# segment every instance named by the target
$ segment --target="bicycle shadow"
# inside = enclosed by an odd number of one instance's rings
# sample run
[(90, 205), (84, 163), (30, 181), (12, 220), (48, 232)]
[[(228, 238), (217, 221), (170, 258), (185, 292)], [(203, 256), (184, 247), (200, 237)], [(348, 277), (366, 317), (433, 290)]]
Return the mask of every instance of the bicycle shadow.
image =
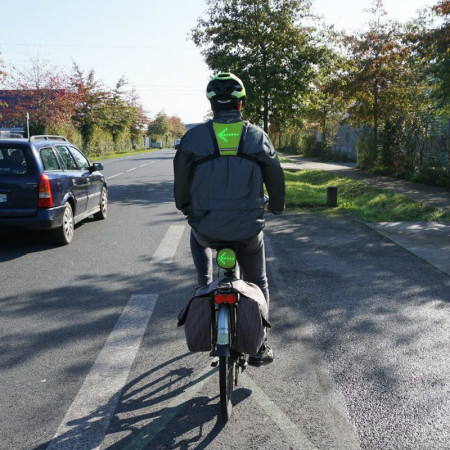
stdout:
[[(127, 436), (106, 447), (112, 449), (157, 448), (172, 449), (196, 448), (201, 449), (207, 448), (221, 432), (225, 425), (220, 416), (219, 394), (213, 397), (201, 393), (201, 387), (204, 383), (216, 381), (218, 368), (208, 368), (199, 374), (194, 375), (194, 367), (175, 368), (164, 374), (147, 382), (148, 379), (158, 371), (159, 366), (135, 379), (124, 388), (116, 413), (109, 427), (109, 435), (126, 432)], [(250, 396), (251, 391), (243, 388), (237, 388), (233, 396), (233, 402), (235, 406)], [(175, 359), (181, 359), (193, 354), (187, 353)], [(214, 423), (213, 428), (204, 426), (209, 423)], [(190, 395), (189, 389), (198, 391)], [(158, 410), (158, 405), (166, 405)]]
[[(195, 448), (203, 449), (208, 447), (220, 433), (225, 425), (220, 418), (219, 396), (211, 397), (200, 393), (202, 385), (217, 374), (218, 368), (208, 368), (198, 375), (195, 367), (169, 367), (186, 359), (192, 353), (185, 353), (163, 363), (147, 371), (126, 384), (121, 391), (117, 392), (105, 403), (88, 414), (67, 423), (68, 430), (56, 437), (52, 441), (34, 448), (36, 450), (66, 448), (78, 448), (80, 443), (87, 442), (92, 446), (113, 449), (160, 448), (170, 449), (191, 448), (195, 443)], [(232, 404), (236, 405), (247, 398), (251, 393), (249, 389), (239, 388), (234, 393)], [(96, 443), (95, 436), (103, 437), (103, 433), (97, 432), (103, 428), (107, 432), (103, 440)], [(205, 425), (215, 421), (214, 426), (205, 434)], [(192, 397), (189, 390), (193, 391)]]

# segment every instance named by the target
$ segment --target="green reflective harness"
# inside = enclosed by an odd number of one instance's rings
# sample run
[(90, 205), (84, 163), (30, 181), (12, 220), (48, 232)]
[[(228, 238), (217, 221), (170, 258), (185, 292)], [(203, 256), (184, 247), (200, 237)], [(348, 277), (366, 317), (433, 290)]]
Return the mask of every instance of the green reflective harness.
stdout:
[(249, 126), (249, 122), (245, 121), (230, 123), (218, 123), (211, 120), (206, 123), (206, 126), (211, 136), (214, 147), (214, 153), (208, 156), (196, 160), (194, 164), (196, 166), (220, 157), (229, 156), (237, 156), (251, 161), (259, 165), (261, 164), (256, 158), (243, 153), (243, 145)]
[(244, 124), (242, 120), (241, 122), (231, 123), (224, 123), (212, 122), (212, 124), (217, 144), (218, 144), (219, 150), (221, 156), (235, 156), (237, 155), (241, 137)]

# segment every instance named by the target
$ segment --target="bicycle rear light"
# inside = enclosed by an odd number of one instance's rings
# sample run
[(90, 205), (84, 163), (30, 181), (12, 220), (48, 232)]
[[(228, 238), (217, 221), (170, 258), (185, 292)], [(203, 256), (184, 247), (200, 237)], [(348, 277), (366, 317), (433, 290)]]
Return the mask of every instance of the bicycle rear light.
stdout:
[(225, 294), (219, 293), (214, 296), (214, 300), (216, 304), (224, 304), (222, 303), (235, 304), (237, 301), (237, 293), (227, 293)]
[(220, 249), (217, 253), (217, 257), (216, 258), (218, 266), (223, 269), (230, 269), (236, 266), (236, 255), (234, 250), (230, 248), (222, 248), (224, 249)]

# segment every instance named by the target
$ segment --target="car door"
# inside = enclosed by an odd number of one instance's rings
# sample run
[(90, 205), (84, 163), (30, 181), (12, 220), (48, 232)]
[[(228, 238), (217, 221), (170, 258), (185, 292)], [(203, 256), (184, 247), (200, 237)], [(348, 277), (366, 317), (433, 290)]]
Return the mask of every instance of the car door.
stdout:
[(88, 194), (89, 170), (85, 169), (77, 163), (67, 145), (55, 145), (55, 148), (63, 163), (64, 167), (66, 182), (68, 182), (68, 189), (72, 194), (75, 201), (75, 207), (74, 216), (76, 217), (86, 213), (88, 206)]
[(97, 172), (91, 172), (89, 169), (90, 165), (88, 159), (76, 148), (70, 145), (69, 149), (77, 162), (78, 166), (84, 170), (87, 180), (88, 192), (87, 211), (91, 211), (99, 206), (100, 200), (101, 191), (103, 184), (103, 177)]

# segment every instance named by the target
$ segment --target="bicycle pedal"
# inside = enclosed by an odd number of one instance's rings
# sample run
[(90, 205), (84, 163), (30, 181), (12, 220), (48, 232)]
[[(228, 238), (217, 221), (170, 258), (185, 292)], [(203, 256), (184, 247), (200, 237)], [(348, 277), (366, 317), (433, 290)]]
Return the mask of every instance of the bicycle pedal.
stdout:
[(219, 361), (219, 357), (217, 356), (216, 356), (212, 359), (211, 363), (211, 367), (216, 367), (218, 365)]

